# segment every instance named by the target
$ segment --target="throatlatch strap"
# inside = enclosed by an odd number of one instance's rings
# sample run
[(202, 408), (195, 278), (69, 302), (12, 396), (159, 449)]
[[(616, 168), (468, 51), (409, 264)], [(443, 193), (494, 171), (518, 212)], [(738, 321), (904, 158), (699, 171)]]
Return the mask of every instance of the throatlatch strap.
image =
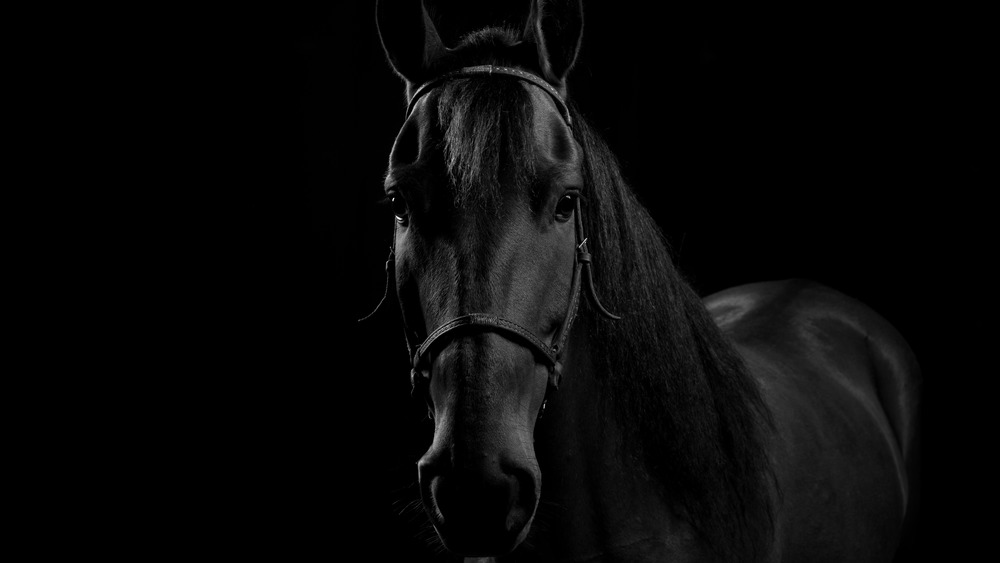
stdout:
[[(584, 282), (587, 287), (588, 295), (592, 303), (601, 315), (611, 320), (620, 320), (621, 317), (608, 311), (600, 301), (594, 285), (592, 267), (591, 255), (588, 250), (586, 244), (588, 239), (585, 237), (579, 243), (577, 249), (577, 260), (582, 266)], [(581, 204), (578, 197), (576, 204), (576, 227), (578, 239), (584, 235)]]

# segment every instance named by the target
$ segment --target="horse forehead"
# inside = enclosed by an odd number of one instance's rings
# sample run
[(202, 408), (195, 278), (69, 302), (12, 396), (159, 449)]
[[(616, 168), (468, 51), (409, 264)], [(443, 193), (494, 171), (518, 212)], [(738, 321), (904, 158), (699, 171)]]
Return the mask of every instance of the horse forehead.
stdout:
[[(529, 94), (531, 99), (532, 119), (531, 137), (537, 164), (543, 167), (577, 165), (580, 157), (580, 150), (573, 138), (572, 132), (555, 101), (550, 94), (539, 87), (526, 82), (519, 83)], [(437, 110), (441, 91), (434, 91), (415, 102), (410, 115), (404, 124), (393, 148), (393, 164), (405, 165), (412, 162), (399, 162), (394, 153), (409, 154), (413, 160), (440, 156), (439, 151), (426, 149), (438, 149), (449, 125), (441, 120)]]
[(544, 164), (563, 165), (576, 162), (579, 156), (578, 148), (573, 139), (572, 133), (556, 103), (549, 93), (534, 85), (524, 83), (523, 87), (527, 89), (532, 98), (533, 120), (533, 134), (538, 156)]

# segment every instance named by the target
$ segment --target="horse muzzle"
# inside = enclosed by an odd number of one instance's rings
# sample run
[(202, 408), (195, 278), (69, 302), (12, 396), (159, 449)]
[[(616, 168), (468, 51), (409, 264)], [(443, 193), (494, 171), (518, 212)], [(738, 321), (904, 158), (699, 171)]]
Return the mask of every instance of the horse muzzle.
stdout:
[(433, 525), (446, 548), (455, 553), (470, 556), (495, 556), (507, 554), (515, 549), (527, 534), (537, 505), (540, 486), (540, 473), (533, 459), (521, 460), (508, 456), (485, 453), (474, 454), (459, 460), (451, 453), (455, 450), (433, 447), (418, 463), (418, 470), (422, 500)]

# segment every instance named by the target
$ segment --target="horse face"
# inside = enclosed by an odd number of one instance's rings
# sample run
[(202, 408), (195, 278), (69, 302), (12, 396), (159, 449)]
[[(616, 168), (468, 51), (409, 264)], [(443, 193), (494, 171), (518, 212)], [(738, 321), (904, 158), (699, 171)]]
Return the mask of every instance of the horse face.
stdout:
[[(575, 254), (574, 203), (582, 185), (581, 152), (551, 99), (540, 88), (515, 82), (529, 93), (531, 106), (531, 127), (520, 132), (527, 141), (525, 154), (506, 157), (531, 159), (530, 178), (519, 180), (503, 172), (517, 167), (500, 161), (495, 185), (475, 188), (491, 192), (471, 194), (448, 170), (447, 123), (440, 117), (433, 93), (419, 102), (398, 136), (385, 185), (398, 221), (395, 241), (397, 286), (407, 327), (417, 342), (448, 320), (470, 313), (486, 313), (512, 320), (549, 344), (565, 320), (571, 297)], [(540, 496), (541, 478), (533, 447), (533, 431), (549, 384), (549, 370), (529, 347), (501, 333), (479, 327), (455, 334), (432, 350), (417, 390), (425, 396), (435, 425), (433, 442), (418, 464), (420, 488), (426, 511), (447, 549), (469, 555), (496, 555), (512, 551), (527, 535)], [(476, 148), (452, 146), (451, 151)]]

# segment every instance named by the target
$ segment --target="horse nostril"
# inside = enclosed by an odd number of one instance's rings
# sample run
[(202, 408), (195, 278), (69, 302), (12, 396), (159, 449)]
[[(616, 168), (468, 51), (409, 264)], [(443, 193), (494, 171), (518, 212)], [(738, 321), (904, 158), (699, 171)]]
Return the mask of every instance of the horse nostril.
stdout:
[(537, 479), (529, 470), (518, 467), (504, 469), (511, 483), (510, 496), (507, 519), (506, 523), (508, 531), (519, 531), (526, 525), (533, 515), (538, 498), (536, 493)]
[(427, 459), (421, 466), (421, 487), (426, 508), (446, 544), (456, 547), (460, 546), (513, 545), (514, 538), (520, 537), (529, 524), (535, 510), (537, 483), (531, 471), (518, 467), (502, 466), (496, 463), (460, 468), (444, 467)]

